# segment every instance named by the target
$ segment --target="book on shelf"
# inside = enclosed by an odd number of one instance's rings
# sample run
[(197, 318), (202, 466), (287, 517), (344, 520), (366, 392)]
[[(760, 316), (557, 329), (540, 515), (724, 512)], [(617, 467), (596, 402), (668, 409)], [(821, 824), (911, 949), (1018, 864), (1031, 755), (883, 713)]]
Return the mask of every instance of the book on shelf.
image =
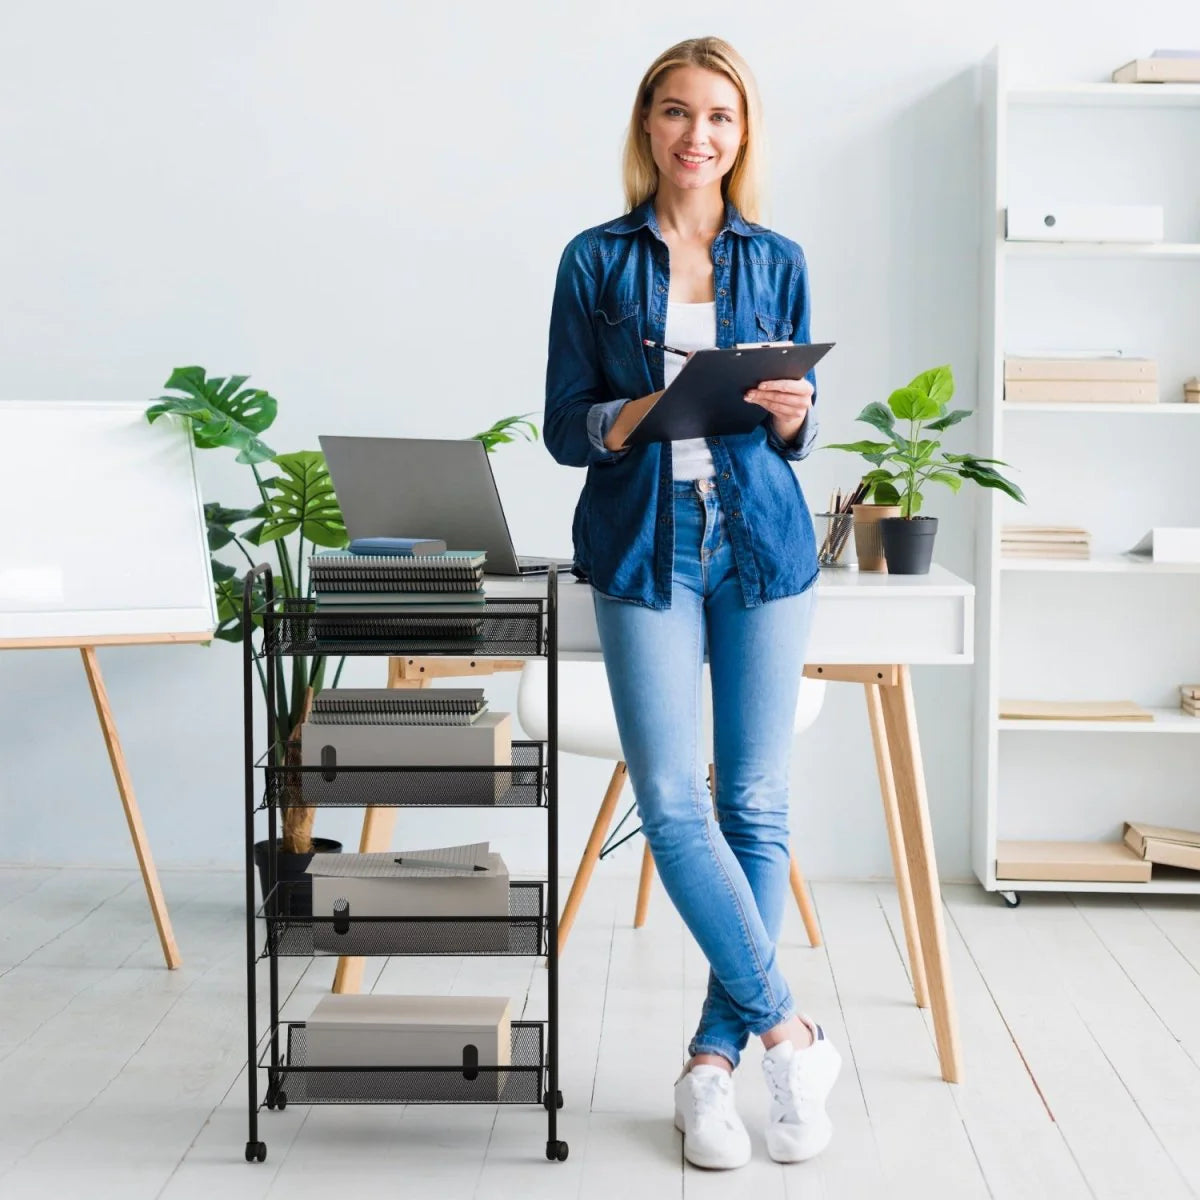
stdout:
[(1140, 858), (1149, 863), (1200, 870), (1200, 832), (1127, 821), (1124, 826), (1123, 839), (1126, 845)]
[(1009, 720), (1050, 721), (1058, 720), (1071, 721), (1120, 721), (1153, 722), (1153, 713), (1130, 700), (1064, 701), (1033, 700), (1002, 698), (999, 702), (999, 718)]
[(1024, 525), (1004, 525), (1001, 531), (1001, 552), (1006, 556), (1018, 557), (1086, 559), (1090, 557), (1090, 533), (1080, 527)]
[(996, 874), (998, 880), (1052, 880), (1094, 882), (1148, 882), (1151, 878), (1151, 864), (1141, 858), (1122, 842), (1020, 841), (1002, 841), (997, 843)]
[(1004, 401), (1015, 403), (1032, 403), (1065, 404), (1074, 403), (1151, 404), (1160, 402), (1157, 381), (1141, 382), (1118, 380), (1089, 380), (1069, 379), (1047, 380), (1023, 378), (1004, 381)]
[(1153, 359), (1105, 353), (1087, 354), (1081, 353), (1073, 358), (1060, 353), (1052, 355), (1008, 355), (1004, 361), (1004, 381), (1031, 381), (1154, 382), (1158, 379), (1157, 364)]
[(1156, 52), (1152, 57), (1132, 60), (1112, 72), (1112, 82), (1117, 83), (1145, 84), (1158, 83), (1200, 83), (1200, 52), (1171, 53), (1167, 54)]
[(1184, 402), (1200, 404), (1200, 377), (1191, 377), (1184, 382)]

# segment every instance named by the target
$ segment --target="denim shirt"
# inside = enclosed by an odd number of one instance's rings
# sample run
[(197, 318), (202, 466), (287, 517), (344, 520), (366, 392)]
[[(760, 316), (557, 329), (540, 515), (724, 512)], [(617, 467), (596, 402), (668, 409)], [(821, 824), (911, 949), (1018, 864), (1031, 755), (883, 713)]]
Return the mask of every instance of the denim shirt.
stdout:
[[(652, 197), (622, 218), (581, 232), (567, 245), (559, 265), (550, 321), (543, 438), (559, 464), (588, 468), (573, 520), (574, 574), (605, 595), (656, 609), (670, 608), (674, 554), (672, 451), (670, 442), (640, 444), (612, 452), (603, 442), (623, 404), (664, 387), (663, 350), (643, 347), (643, 338), (664, 341), (669, 287), (669, 251), (658, 227)], [(784, 444), (767, 419), (750, 433), (706, 438), (746, 607), (806, 591), (819, 576), (814, 533), (802, 490), (789, 462), (805, 458), (816, 439), (817, 419), (812, 409), (792, 444)], [(798, 244), (745, 219), (727, 203), (724, 224), (712, 243), (718, 347), (758, 341), (810, 341), (806, 259)]]

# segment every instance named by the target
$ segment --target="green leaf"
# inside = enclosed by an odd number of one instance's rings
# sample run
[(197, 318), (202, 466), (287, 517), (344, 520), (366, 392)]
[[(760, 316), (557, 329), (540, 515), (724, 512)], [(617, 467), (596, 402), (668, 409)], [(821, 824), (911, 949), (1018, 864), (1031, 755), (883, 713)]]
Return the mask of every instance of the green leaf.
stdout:
[(489, 453), (495, 446), (516, 440), (513, 434), (518, 432), (528, 441), (538, 441), (539, 433), (537, 426), (526, 418), (535, 414), (530, 413), (502, 418), (487, 430), (474, 436), (475, 440), (481, 440)]
[(961, 464), (958, 471), (964, 478), (969, 479), (982, 486), (999, 490), (1013, 499), (1021, 503), (1027, 503), (1023, 493), (1019, 487), (988, 467), (969, 464)]
[(925, 421), (937, 417), (942, 407), (922, 391), (912, 386), (895, 390), (888, 399), (888, 406), (898, 419), (904, 420)]
[(277, 412), (277, 401), (262, 389), (240, 389), (248, 377), (208, 378), (202, 366), (175, 368), (164, 386), (182, 393), (182, 396), (163, 395), (145, 411), (149, 423), (166, 414), (176, 415), (189, 422), (196, 447), (203, 449), (229, 447), (238, 449), (237, 461), (248, 464), (269, 460), (275, 452), (256, 436), (272, 424)]
[(916, 390), (935, 404), (939, 410), (950, 400), (954, 392), (954, 383), (951, 367), (947, 365), (934, 368), (921, 373), (908, 384), (908, 389)]
[(216, 559), (210, 560), (214, 582), (218, 583), (227, 581), (236, 577), (236, 570), (233, 566)]
[(269, 497), (270, 512), (258, 539), (258, 544), (282, 538), (300, 529), (303, 537), (320, 546), (340, 548), (347, 544), (347, 531), (323, 455), (313, 450), (275, 456), (272, 460), (284, 473), (264, 481), (266, 487), (275, 493)]
[(925, 425), (925, 429), (940, 432), (960, 422), (973, 414), (971, 410), (954, 410)]
[(874, 503), (882, 505), (895, 505), (900, 503), (900, 494), (892, 482), (881, 480), (872, 486), (868, 491), (868, 495)]
[(929, 480), (944, 484), (957, 493), (960, 489), (963, 481), (958, 475), (951, 472), (943, 471), (937, 471), (929, 474), (926, 478)]
[[(230, 576), (215, 582), (215, 593), (218, 621), (218, 627), (214, 635), (221, 640), (232, 642), (241, 642), (245, 635), (244, 623), (242, 619), (245, 574)], [(256, 610), (266, 602), (264, 579), (260, 576), (255, 579), (252, 594), (252, 607)], [(261, 627), (261, 617), (252, 617), (255, 627)]]
[(927, 465), (934, 453), (940, 447), (940, 441), (929, 439), (921, 439), (916, 444), (916, 466)]
[(985, 464), (1008, 465), (1004, 460), (985, 458), (979, 458), (972, 454), (965, 454), (947, 453), (942, 456), (949, 462), (971, 464)]
[(848, 452), (866, 455), (889, 455), (893, 450), (891, 443), (863, 440), (858, 442), (838, 444), (828, 444), (823, 448), (843, 450)]
[(208, 542), (210, 550), (216, 551), (229, 544), (236, 535), (231, 526), (242, 521), (266, 516), (266, 506), (260, 504), (253, 509), (228, 509), (216, 502), (204, 504), (204, 509), (208, 534)]

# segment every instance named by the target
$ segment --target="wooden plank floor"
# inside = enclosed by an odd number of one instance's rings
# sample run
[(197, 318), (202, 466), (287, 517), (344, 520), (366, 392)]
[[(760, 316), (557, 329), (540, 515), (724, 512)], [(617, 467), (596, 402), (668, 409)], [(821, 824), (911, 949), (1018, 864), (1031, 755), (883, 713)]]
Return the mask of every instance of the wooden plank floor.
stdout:
[[(236, 874), (163, 873), (185, 967), (165, 972), (141, 885), (134, 872), (0, 868), (0, 1195), (5, 1199), (159, 1200), (373, 1197), (636, 1200), (640, 1197), (875, 1200), (879, 1197), (1013, 1200), (1150, 1197), (1161, 1200), (1200, 1195), (1200, 907), (1190, 898), (1027, 896), (1017, 911), (967, 884), (946, 887), (947, 927), (961, 1026), (967, 1081), (954, 1087), (939, 1080), (930, 1019), (912, 1005), (895, 890), (886, 884), (828, 883), (813, 886), (827, 947), (810, 950), (795, 909), (790, 909), (780, 955), (802, 1008), (823, 1022), (847, 1064), (830, 1106), (838, 1132), (828, 1153), (810, 1164), (782, 1167), (768, 1160), (760, 1127), (767, 1107), (754, 1044), (737, 1075), (739, 1105), (751, 1129), (755, 1159), (738, 1173), (708, 1173), (686, 1167), (671, 1119), (671, 1092), (703, 995), (707, 967), (657, 884), (647, 928), (631, 930), (635, 881), (598, 870), (563, 961), (561, 1135), (571, 1143), (567, 1163), (545, 1161), (546, 1116), (541, 1109), (508, 1107), (296, 1107), (259, 1116), (268, 1162), (246, 1164), (243, 880)], [(545, 1016), (547, 974), (538, 960), (370, 959), (365, 986), (379, 991), (509, 993), (522, 1016)], [(303, 1017), (332, 980), (333, 960), (280, 962), (287, 1016)]]

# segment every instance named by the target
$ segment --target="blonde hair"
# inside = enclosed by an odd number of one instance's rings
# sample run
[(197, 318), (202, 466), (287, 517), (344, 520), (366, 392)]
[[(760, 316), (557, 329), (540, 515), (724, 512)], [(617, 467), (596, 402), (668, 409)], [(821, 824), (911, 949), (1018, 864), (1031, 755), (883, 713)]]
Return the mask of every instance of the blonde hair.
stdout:
[(658, 172), (643, 124), (657, 87), (666, 73), (678, 67), (693, 66), (723, 74), (736, 86), (744, 102), (746, 140), (739, 150), (733, 167), (722, 180), (722, 193), (748, 221), (760, 221), (762, 200), (762, 171), (765, 146), (762, 110), (757, 88), (748, 64), (732, 46), (720, 38), (704, 37), (685, 40), (669, 48), (656, 58), (644, 75), (636, 95), (623, 152), (623, 186), (628, 207), (631, 211), (656, 192), (658, 184)]

